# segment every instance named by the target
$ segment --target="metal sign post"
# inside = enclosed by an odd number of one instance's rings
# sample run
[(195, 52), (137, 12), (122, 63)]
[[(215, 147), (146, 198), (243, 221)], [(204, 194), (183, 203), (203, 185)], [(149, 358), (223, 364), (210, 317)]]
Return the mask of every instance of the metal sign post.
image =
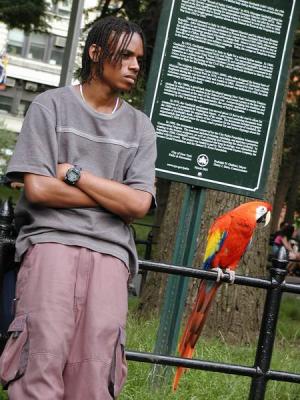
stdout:
[[(298, 23), (300, 0), (165, 0), (158, 31), (147, 90), (146, 110), (156, 128), (158, 141), (157, 176), (199, 187), (194, 193), (202, 187), (215, 189), (262, 199), (272, 153), (272, 148), (278, 123), (295, 31)], [(171, 278), (168, 282), (155, 351), (161, 354), (170, 354), (176, 350), (180, 322), (185, 301), (187, 282)], [(173, 264), (192, 266), (200, 220), (203, 200), (200, 195), (191, 196), (191, 188), (187, 188), (178, 229)]]
[(83, 10), (84, 4), (84, 0), (73, 0), (70, 18), (67, 38), (65, 51), (64, 53), (62, 67), (59, 86), (71, 85), (73, 76), (73, 71), (76, 55), (79, 37)]

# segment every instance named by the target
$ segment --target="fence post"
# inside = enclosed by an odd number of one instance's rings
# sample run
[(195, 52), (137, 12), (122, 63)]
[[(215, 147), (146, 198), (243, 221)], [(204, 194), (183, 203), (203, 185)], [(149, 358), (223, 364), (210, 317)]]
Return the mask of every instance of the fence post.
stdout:
[(257, 370), (261, 375), (253, 378), (250, 389), (249, 400), (263, 400), (265, 396), (266, 387), (268, 379), (266, 375), (270, 368), (271, 361), (274, 343), (276, 333), (276, 329), (282, 294), (282, 290), (281, 285), (284, 281), (287, 271), (288, 258), (286, 249), (281, 246), (277, 259), (273, 259), (270, 271), (272, 285), (267, 292), (261, 326), (255, 362), (255, 366)]

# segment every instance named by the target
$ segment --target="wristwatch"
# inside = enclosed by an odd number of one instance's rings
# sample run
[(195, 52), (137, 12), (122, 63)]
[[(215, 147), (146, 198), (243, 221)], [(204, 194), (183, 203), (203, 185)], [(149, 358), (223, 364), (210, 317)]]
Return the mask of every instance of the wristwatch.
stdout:
[(66, 173), (64, 180), (64, 182), (70, 185), (75, 185), (78, 181), (80, 178), (81, 174), (81, 170), (82, 170), (79, 166), (75, 165), (68, 169), (68, 170)]

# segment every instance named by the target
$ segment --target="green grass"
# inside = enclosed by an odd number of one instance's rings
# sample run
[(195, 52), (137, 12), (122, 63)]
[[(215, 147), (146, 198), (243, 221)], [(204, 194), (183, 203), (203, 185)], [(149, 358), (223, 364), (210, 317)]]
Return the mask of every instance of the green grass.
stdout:
[[(176, 395), (171, 392), (169, 383), (155, 392), (149, 385), (151, 366), (145, 363), (129, 362), (129, 372), (127, 382), (119, 400), (223, 400), (247, 400), (251, 381), (250, 378), (224, 374), (193, 370), (188, 371), (182, 378)], [(278, 326), (278, 333), (273, 355), (271, 368), (275, 370), (283, 370), (300, 374), (300, 296), (285, 295), (283, 299)], [(256, 348), (256, 344), (250, 345), (230, 345), (226, 342), (226, 338), (222, 341), (215, 339), (200, 338), (194, 357), (199, 359), (249, 366), (253, 366)], [(127, 350), (153, 352), (158, 324), (158, 319), (146, 320), (142, 318), (137, 318), (136, 311), (138, 304), (138, 299), (130, 298), (128, 323), (127, 328)], [(269, 381), (265, 400), (300, 400), (300, 385), (287, 383)], [(0, 391), (0, 400), (7, 400), (5, 393)]]
[(7, 400), (8, 398), (6, 392), (2, 391), (0, 387), (0, 400)]
[[(251, 378), (202, 371), (190, 370), (183, 376), (176, 394), (172, 393), (169, 384), (155, 392), (149, 385), (151, 368), (149, 364), (129, 362), (129, 369), (128, 380), (119, 400), (159, 400), (163, 399), (168, 400), (248, 400)], [(283, 370), (300, 374), (300, 298), (295, 296), (285, 296), (282, 304), (278, 326), (278, 333), (272, 360), (271, 368), (275, 370)], [(253, 366), (256, 350), (256, 344), (249, 346), (230, 345), (215, 339), (200, 338), (194, 358), (200, 359), (248, 366)], [(154, 346), (158, 323), (155, 319), (146, 321), (135, 317), (135, 299), (130, 306), (131, 312), (129, 316), (127, 329), (128, 335), (127, 348), (131, 350), (144, 351), (152, 351)], [(300, 385), (280, 382), (270, 381), (267, 387), (265, 400), (300, 400)]]

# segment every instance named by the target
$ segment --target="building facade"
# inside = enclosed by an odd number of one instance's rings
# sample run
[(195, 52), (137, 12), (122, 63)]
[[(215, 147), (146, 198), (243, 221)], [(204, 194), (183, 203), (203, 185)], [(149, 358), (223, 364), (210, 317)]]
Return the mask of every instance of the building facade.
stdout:
[[(0, 120), (4, 121), (6, 129), (16, 132), (20, 131), (24, 117), (29, 106), (36, 95), (48, 89), (58, 87), (60, 79), (61, 68), (66, 41), (71, 10), (72, 0), (69, 0), (55, 5), (49, 2), (49, 7), (48, 11), (50, 28), (48, 33), (32, 33), (28, 34), (18, 29), (9, 30), (5, 24), (0, 23), (0, 53), (6, 51), (8, 58), (6, 88), (0, 91)], [(85, 0), (85, 7), (89, 8), (96, 5), (96, 0)], [(93, 13), (92, 17), (95, 18), (97, 14)]]

